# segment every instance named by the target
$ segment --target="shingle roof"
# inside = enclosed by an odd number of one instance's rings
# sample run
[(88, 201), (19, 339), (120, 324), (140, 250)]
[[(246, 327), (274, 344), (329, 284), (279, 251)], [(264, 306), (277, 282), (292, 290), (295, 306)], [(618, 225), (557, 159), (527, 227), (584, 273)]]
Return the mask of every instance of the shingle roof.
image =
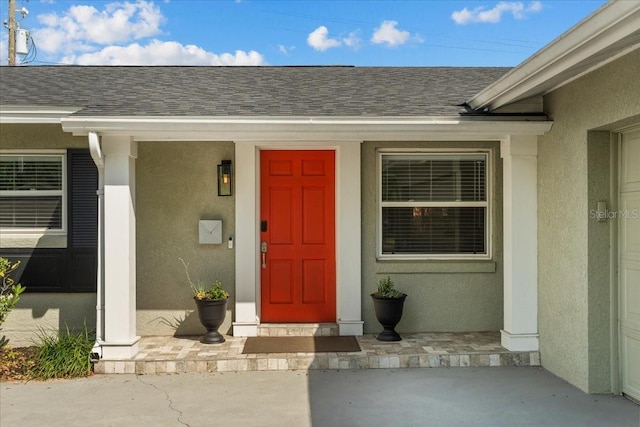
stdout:
[(340, 116), (455, 116), (464, 109), (456, 107), (507, 72), (510, 68), (458, 67), (250, 67), (116, 66), (23, 66), (0, 68), (0, 105), (67, 106), (86, 107), (75, 115), (88, 116), (312, 116), (317, 117)]

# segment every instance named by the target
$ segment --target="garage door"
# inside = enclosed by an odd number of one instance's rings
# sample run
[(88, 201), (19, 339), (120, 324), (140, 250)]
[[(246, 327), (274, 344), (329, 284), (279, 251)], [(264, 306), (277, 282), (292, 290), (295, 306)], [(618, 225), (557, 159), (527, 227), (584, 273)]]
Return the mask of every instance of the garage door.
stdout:
[(619, 289), (620, 345), (621, 379), (622, 392), (635, 399), (640, 401), (640, 217), (640, 130), (623, 134), (621, 139), (619, 177), (619, 209), (617, 213), (619, 220)]

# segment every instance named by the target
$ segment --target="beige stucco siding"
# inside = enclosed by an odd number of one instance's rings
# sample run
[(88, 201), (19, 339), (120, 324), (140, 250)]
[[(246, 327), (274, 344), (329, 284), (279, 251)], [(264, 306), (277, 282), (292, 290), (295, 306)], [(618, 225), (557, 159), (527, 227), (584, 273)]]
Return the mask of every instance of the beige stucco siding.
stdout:
[[(227, 239), (234, 234), (235, 224), (234, 196), (218, 197), (216, 167), (223, 159), (234, 159), (234, 143), (206, 142), (143, 142), (139, 143), (136, 165), (137, 275), (137, 330), (139, 335), (198, 334), (204, 331), (197, 318), (195, 306), (184, 269), (178, 258), (182, 258), (189, 264), (192, 280), (210, 284), (218, 278), (232, 295), (229, 303), (229, 311), (233, 306), (235, 275), (234, 250), (227, 247)], [(198, 244), (198, 223), (199, 219), (211, 219), (222, 220), (223, 245)], [(232, 316), (229, 312), (221, 331), (229, 332)]]
[[(497, 331), (503, 327), (502, 222), (502, 173), (498, 142), (440, 142), (406, 143), (402, 142), (382, 143), (364, 142), (362, 146), (362, 294), (365, 333), (380, 332), (380, 327), (375, 318), (370, 295), (374, 291), (380, 278), (388, 276), (393, 278), (398, 289), (408, 294), (402, 320), (396, 329), (400, 332), (437, 331)], [(416, 149), (457, 149), (466, 148), (491, 150), (491, 156), (493, 188), (491, 204), (492, 211), (493, 257), (488, 261), (402, 261), (376, 260), (376, 249), (378, 201), (377, 196), (377, 151), (381, 148)]]
[[(229, 333), (232, 317), (234, 282), (234, 250), (227, 248), (226, 242), (234, 229), (234, 197), (217, 197), (216, 165), (223, 159), (233, 159), (234, 148), (232, 143), (180, 142), (141, 142), (136, 163), (137, 270), (137, 334), (142, 335), (198, 334), (204, 331), (198, 320), (194, 302), (179, 257), (188, 261), (193, 279), (209, 283), (218, 278), (232, 294), (226, 323), (221, 330)], [(3, 325), (3, 333), (16, 345), (30, 345), (41, 327), (46, 329), (69, 328), (81, 328), (85, 322), (90, 329), (95, 327), (95, 293), (81, 294), (48, 293), (44, 294), (25, 294), (15, 310)], [(1, 149), (55, 149), (88, 148), (87, 137), (74, 137), (62, 131), (60, 125), (5, 125), (0, 126)], [(198, 219), (221, 219), (223, 223), (223, 245), (199, 245), (198, 240)]]
[(0, 149), (4, 150), (15, 149), (58, 149), (81, 148), (88, 149), (87, 137), (75, 137), (70, 134), (63, 132), (59, 124), (0, 124)]
[(1, 335), (5, 335), (10, 341), (10, 345), (14, 347), (31, 346), (39, 343), (42, 334), (53, 335), (68, 328), (73, 331), (80, 331), (86, 326), (89, 331), (95, 330), (96, 318), (95, 312), (96, 298), (96, 293), (34, 293), (22, 295), (17, 307), (11, 312), (2, 326)]
[(611, 317), (609, 241), (611, 222), (600, 223), (589, 217), (589, 211), (596, 208), (595, 202), (602, 200), (611, 202), (610, 185), (610, 131), (621, 125), (640, 121), (640, 83), (637, 77), (640, 73), (640, 49), (544, 96), (545, 111), (554, 123), (552, 130), (539, 139), (538, 184), (538, 237), (539, 319), (540, 347), (543, 366), (582, 389), (591, 392), (606, 392), (611, 390), (611, 353)]

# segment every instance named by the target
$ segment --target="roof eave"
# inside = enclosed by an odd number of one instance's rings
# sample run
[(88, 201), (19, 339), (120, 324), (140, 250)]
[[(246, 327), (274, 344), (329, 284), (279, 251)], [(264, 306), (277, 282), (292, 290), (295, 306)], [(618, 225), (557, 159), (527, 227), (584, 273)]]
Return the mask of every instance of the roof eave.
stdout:
[[(499, 79), (466, 102), (474, 110), (487, 109), (491, 110), (534, 95), (542, 95), (568, 83), (583, 75), (596, 69), (635, 49), (640, 48), (640, 43), (636, 42), (639, 37), (630, 37), (640, 33), (638, 26), (640, 19), (640, 2), (627, 2), (618, 1), (607, 3)], [(596, 58), (611, 45), (626, 38), (630, 38), (630, 45), (614, 54), (598, 61), (579, 74), (574, 74), (550, 86), (545, 84), (554, 77), (582, 63), (586, 64), (589, 58)]]
[(0, 123), (5, 124), (60, 124), (62, 117), (67, 117), (83, 108), (79, 106), (26, 106), (2, 105), (0, 108)]
[(280, 140), (312, 141), (317, 140), (417, 140), (454, 138), (476, 140), (480, 138), (496, 140), (508, 135), (529, 134), (541, 135), (551, 128), (552, 123), (544, 117), (506, 117), (502, 119), (494, 117), (471, 118), (458, 116), (444, 117), (212, 117), (83, 117), (73, 116), (62, 119), (62, 130), (79, 136), (94, 132), (112, 135), (127, 135), (138, 141), (181, 140), (235, 141)]

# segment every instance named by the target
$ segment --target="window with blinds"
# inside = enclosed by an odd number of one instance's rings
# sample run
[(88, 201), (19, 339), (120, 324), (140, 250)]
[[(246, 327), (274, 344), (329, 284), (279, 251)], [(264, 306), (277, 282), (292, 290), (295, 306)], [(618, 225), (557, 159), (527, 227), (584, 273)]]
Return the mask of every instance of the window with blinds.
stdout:
[(0, 158), (0, 229), (32, 229), (63, 230), (64, 205), (63, 200), (64, 186), (64, 155), (6, 155), (2, 154)]
[(416, 256), (446, 256), (483, 257), (488, 255), (488, 222), (489, 202), (487, 194), (487, 153), (381, 153), (380, 203), (381, 255)]

